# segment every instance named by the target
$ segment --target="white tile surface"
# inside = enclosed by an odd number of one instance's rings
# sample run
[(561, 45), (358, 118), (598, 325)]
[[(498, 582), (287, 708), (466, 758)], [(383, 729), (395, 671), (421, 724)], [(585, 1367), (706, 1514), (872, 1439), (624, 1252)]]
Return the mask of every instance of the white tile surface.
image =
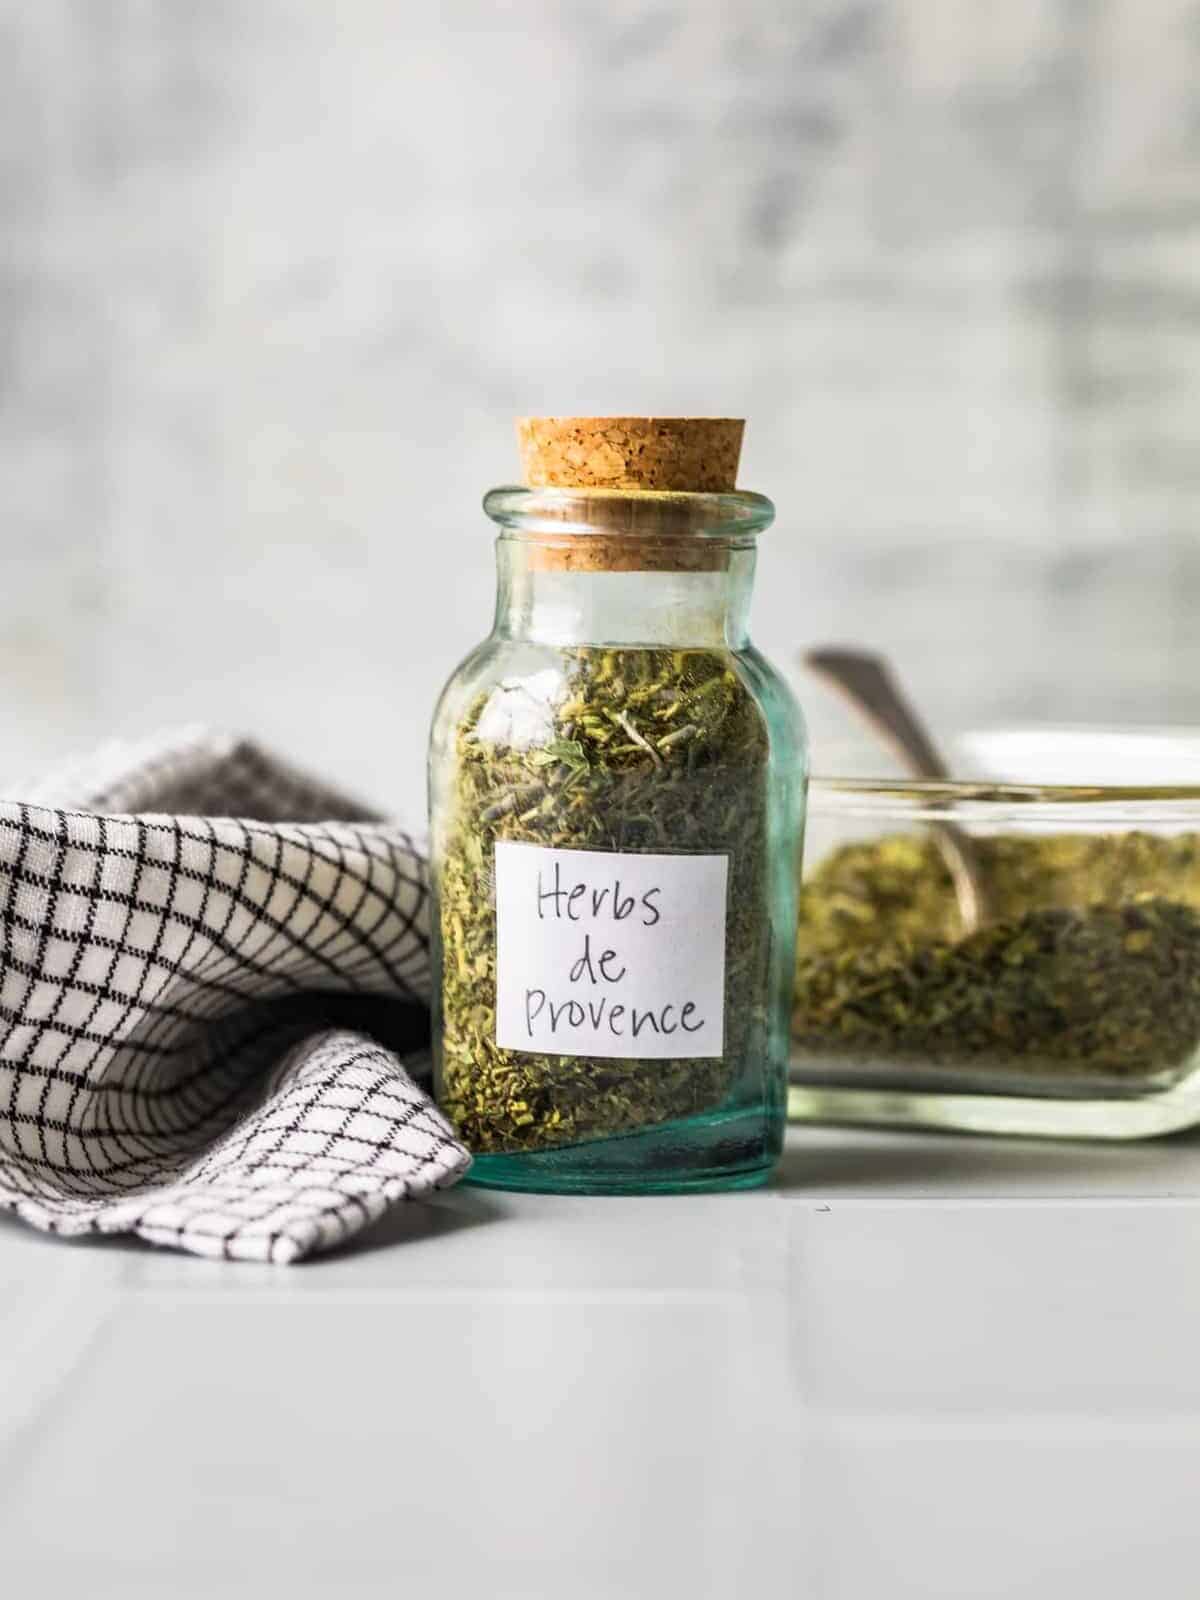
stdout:
[(0, 1570), (18, 1593), (388, 1595), (408, 1586), (536, 1597), (780, 1592), (825, 1597), (1023, 1594), (1063, 1598), (1185, 1593), (1200, 1553), (1192, 1502), (1200, 1460), (1200, 1288), (1200, 1142), (1111, 1149), (795, 1131), (776, 1188), (744, 1196), (599, 1201), (454, 1192), (392, 1217), (354, 1253), (293, 1269), (222, 1266), (115, 1243), (70, 1246), (0, 1223)]

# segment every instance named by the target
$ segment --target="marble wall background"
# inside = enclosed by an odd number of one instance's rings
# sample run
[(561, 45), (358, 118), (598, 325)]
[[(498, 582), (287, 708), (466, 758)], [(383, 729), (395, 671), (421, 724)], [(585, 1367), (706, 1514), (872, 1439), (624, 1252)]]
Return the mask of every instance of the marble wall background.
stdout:
[[(750, 417), (743, 481), (776, 497), (782, 517), (763, 554), (756, 619), (759, 643), (782, 660), (825, 637), (872, 639), (891, 650), (941, 723), (1018, 718), (1200, 720), (1200, 5), (1188, 0), (726, 0), (389, 0), (0, 0), (0, 770), (33, 765), (107, 734), (197, 718), (253, 730), (403, 810), (420, 811), (425, 724), (437, 686), (490, 617), (492, 572), (479, 492), (515, 470), (509, 419), (520, 410), (730, 412)], [(810, 692), (820, 746), (837, 733), (835, 708)]]

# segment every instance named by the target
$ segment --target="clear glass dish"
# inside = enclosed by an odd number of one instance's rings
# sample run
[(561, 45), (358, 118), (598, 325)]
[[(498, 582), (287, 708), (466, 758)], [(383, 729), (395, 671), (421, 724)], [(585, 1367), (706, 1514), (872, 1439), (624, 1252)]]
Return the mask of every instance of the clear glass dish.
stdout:
[[(1200, 788), (812, 780), (791, 1040), (789, 1114), (796, 1119), (1027, 1135), (1134, 1138), (1166, 1133), (1200, 1121)], [(973, 840), (991, 903), (978, 928), (965, 928), (946, 854), (947, 827)]]

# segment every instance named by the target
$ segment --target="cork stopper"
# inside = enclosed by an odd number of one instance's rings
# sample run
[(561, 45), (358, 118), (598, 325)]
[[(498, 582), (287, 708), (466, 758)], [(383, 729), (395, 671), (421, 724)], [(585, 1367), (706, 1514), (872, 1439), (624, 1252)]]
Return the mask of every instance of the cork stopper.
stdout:
[(531, 487), (590, 488), (714, 493), (731, 492), (735, 488), (744, 424), (742, 419), (715, 418), (585, 417), (525, 417), (516, 422), (524, 481)]
[(563, 507), (564, 520), (587, 520), (589, 532), (540, 537), (531, 556), (532, 565), (542, 571), (719, 571), (726, 558), (720, 546), (692, 532), (693, 513), (687, 499), (694, 494), (730, 493), (735, 490), (744, 421), (724, 418), (528, 417), (516, 420), (524, 483), (530, 487), (577, 491), (573, 507)]

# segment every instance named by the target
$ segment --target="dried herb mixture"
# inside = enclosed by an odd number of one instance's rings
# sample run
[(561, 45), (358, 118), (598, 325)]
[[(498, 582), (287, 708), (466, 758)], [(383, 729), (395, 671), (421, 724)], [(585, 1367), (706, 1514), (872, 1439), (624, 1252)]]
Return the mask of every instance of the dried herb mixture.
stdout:
[[(724, 655), (713, 651), (583, 647), (556, 651), (554, 663), (480, 694), (459, 722), (447, 827), (440, 844), (440, 933), (443, 955), (441, 1104), (471, 1148), (481, 1152), (542, 1148), (626, 1131), (694, 1114), (720, 1104), (742, 1071), (760, 1058), (765, 1037), (767, 736), (761, 713)], [(725, 989), (725, 1052), (723, 1057), (652, 1061), (538, 1054), (499, 1048), (495, 1042), (496, 938), (491, 879), (496, 840), (603, 851), (729, 853)]]
[(897, 835), (837, 849), (809, 878), (802, 893), (793, 1029), (793, 1060), (803, 1069), (851, 1059), (885, 1065), (890, 1060), (1132, 1078), (1156, 1075), (1181, 1062), (1200, 1045), (1200, 835), (1160, 836), (1134, 833), (985, 837), (977, 841), (994, 907), (993, 919), (964, 938), (951, 879), (933, 836)]

